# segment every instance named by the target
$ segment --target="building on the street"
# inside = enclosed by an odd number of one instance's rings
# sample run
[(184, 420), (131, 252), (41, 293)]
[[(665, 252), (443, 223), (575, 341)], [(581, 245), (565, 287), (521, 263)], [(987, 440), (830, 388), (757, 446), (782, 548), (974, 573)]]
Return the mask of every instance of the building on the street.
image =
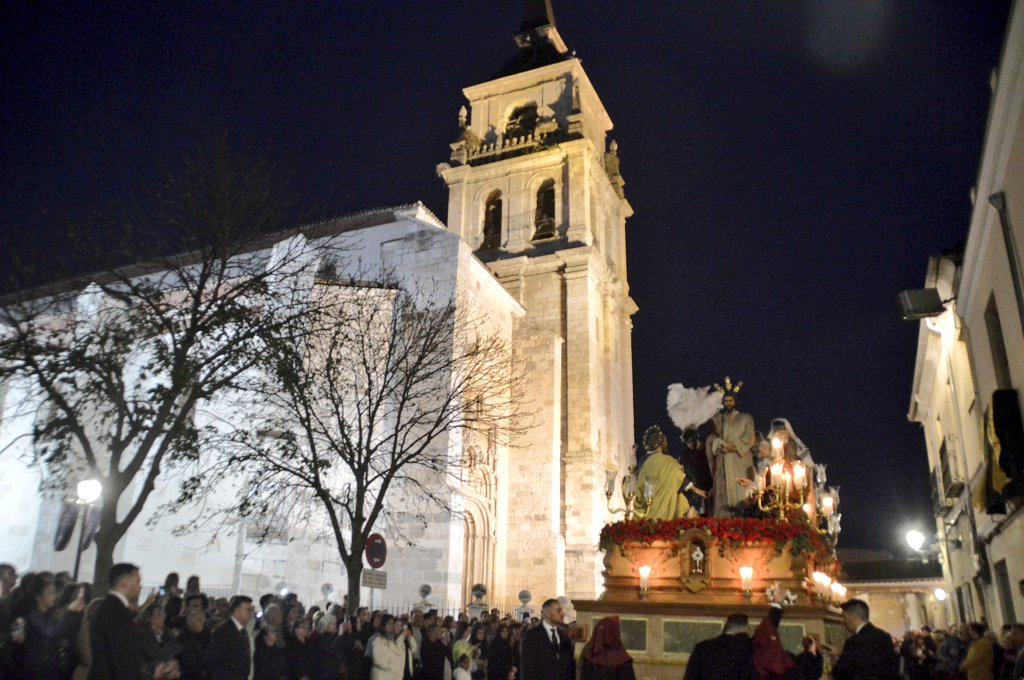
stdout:
[(995, 627), (1024, 617), (1024, 517), (1022, 511), (1024, 440), (1021, 429), (1024, 380), (1024, 6), (1017, 2), (1011, 16), (999, 66), (993, 77), (993, 97), (973, 200), (971, 219), (964, 250), (930, 258), (924, 290), (916, 300), (904, 299), (907, 316), (921, 319), (909, 419), (921, 424), (927, 446), (936, 529), (936, 548), (942, 554), (952, 619), (960, 621), (985, 620)]
[[(517, 604), (516, 594), (527, 588), (540, 598), (555, 595), (593, 598), (598, 594), (601, 565), (595, 546), (608, 516), (604, 488), (607, 470), (624, 470), (631, 454), (633, 434), (631, 317), (637, 308), (629, 296), (626, 268), (625, 222), (632, 212), (623, 192), (616, 143), (606, 137), (613, 125), (580, 61), (559, 36), (549, 2), (530, 1), (515, 40), (515, 54), (491, 79), (464, 89), (469, 109), (451, 113), (458, 126), (448, 159), (437, 168), (450, 190), (447, 226), (420, 204), (366, 212), (324, 224), (319, 232), (358, 239), (349, 249), (362, 263), (398, 271), (411, 288), (441, 285), (465, 295), (508, 332), (516, 363), (529, 369), (529, 384), (523, 397), (536, 413), (511, 448), (465, 436), (447, 442), (462, 450), (464, 466), (450, 504), (463, 515), (432, 517), (426, 528), (410, 532), (415, 547), (389, 549), (387, 601), (412, 602), (421, 583), (433, 587), (432, 601), (445, 608), (468, 604), (473, 583), (485, 584), (492, 604)], [(342, 586), (345, 574), (330, 546), (312, 543), (300, 531), (283, 534), (275, 545), (250, 544), (244, 531), (208, 540), (197, 535), (171, 536), (174, 520), (165, 517), (151, 527), (143, 515), (116, 548), (115, 558), (139, 563), (149, 583), (172, 571), (201, 574), (209, 592), (266, 591), (283, 582), (309, 602), (318, 599), (322, 582)], [(62, 499), (38, 494), (41, 471), (24, 462), (26, 438), (0, 460), (0, 511), (7, 520), (0, 531), (0, 560), (13, 562), (20, 570), (70, 568), (74, 550), (56, 553), (52, 545)], [(14, 385), (0, 391), (0, 447), (31, 431), (31, 419), (10, 418), (10, 406), (24, 398)], [(164, 478), (145, 512), (174, 497), (176, 488)], [(85, 554), (83, 577), (91, 578), (90, 553)]]
[(870, 606), (871, 622), (896, 637), (902, 637), (908, 632), (927, 626), (934, 630), (948, 628), (949, 621), (946, 603), (948, 599), (941, 565), (935, 555), (924, 558), (901, 558), (884, 551), (839, 548), (839, 557), (843, 564), (844, 584), (847, 588), (847, 596), (864, 600)]

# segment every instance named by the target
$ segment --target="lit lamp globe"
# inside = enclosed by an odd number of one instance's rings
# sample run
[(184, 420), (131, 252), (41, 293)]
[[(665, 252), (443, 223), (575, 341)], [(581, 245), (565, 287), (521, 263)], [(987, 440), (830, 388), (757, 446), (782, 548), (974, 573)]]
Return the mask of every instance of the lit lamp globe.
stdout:
[(911, 549), (918, 552), (923, 548), (925, 541), (925, 537), (923, 533), (915, 529), (907, 532), (905, 537), (907, 542)]
[(87, 479), (79, 482), (76, 490), (79, 502), (86, 504), (91, 504), (98, 500), (102, 492), (102, 485), (97, 479)]
[(946, 592), (943, 588), (939, 587), (934, 590), (934, 596), (937, 601), (942, 602), (946, 600), (947, 596)]

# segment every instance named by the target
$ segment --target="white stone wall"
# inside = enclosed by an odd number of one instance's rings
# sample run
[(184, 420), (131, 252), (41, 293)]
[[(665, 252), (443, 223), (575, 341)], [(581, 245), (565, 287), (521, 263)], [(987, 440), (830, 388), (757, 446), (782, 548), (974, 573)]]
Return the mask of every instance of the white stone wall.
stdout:
[[(603, 491), (606, 469), (623, 469), (633, 438), (630, 317), (637, 309), (628, 295), (625, 255), (625, 221), (632, 209), (616, 191), (605, 169), (606, 135), (612, 124), (577, 59), (571, 60), (466, 88), (464, 92), (471, 105), (470, 129), (486, 144), (503, 131), (512, 110), (527, 103), (537, 104), (539, 119), (554, 118), (564, 131), (579, 131), (581, 136), (550, 148), (439, 168), (449, 187), (449, 229), (461, 235), (472, 248), (482, 244), (485, 203), (495, 189), (502, 192), (502, 233), (500, 254), (481, 253), (500, 282), (523, 305), (527, 315), (515, 330), (517, 355), (533, 375), (526, 399), (540, 409), (535, 426), (515, 443), (509, 477), (509, 541), (505, 553), (509, 595), (528, 587), (538, 600), (554, 594), (593, 598), (599, 592), (601, 564), (595, 547), (600, 529), (608, 519)], [(536, 189), (544, 179), (553, 179), (556, 191), (555, 219), (558, 240), (533, 242)], [(579, 113), (573, 111), (573, 82), (578, 84)]]
[[(937, 288), (943, 300), (956, 298), (942, 315), (921, 322), (909, 419), (922, 423), (929, 454), (931, 469), (939, 462), (939, 449), (945, 443), (962, 469), (972, 492), (980, 487), (984, 476), (983, 419), (995, 389), (1010, 387), (1024, 394), (1024, 322), (1019, 311), (1010, 261), (1015, 258), (1024, 271), (1024, 7), (1017, 5), (1011, 15), (1002, 61), (998, 69), (966, 246), (959, 269), (948, 259), (932, 258), (925, 286)], [(971, 530), (968, 513), (973, 512), (978, 536), (986, 546), (990, 566), (1006, 560), (1012, 604), (1018, 620), (1024, 610), (1024, 599), (1016, 585), (1024, 576), (1024, 521), (1019, 514), (1006, 518), (986, 515), (956, 498), (949, 525), (937, 518), (938, 535), (963, 541), (962, 549), (950, 549), (943, 570), (951, 600), (957, 588), (969, 594), (968, 616), (985, 614), (993, 628), (1006, 622), (997, 586), (978, 589), (974, 577), (980, 566), (971, 550)], [(990, 309), (998, 316), (1009, 371), (1007, 383), (1000, 385), (993, 348)], [(1008, 251), (998, 210), (987, 199), (998, 192), (1004, 196), (1016, 252)]]

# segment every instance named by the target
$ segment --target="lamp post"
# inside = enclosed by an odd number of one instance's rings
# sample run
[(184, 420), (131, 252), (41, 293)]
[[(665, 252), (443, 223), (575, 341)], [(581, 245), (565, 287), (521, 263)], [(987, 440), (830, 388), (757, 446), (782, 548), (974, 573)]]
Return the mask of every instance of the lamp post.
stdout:
[(86, 506), (82, 514), (82, 520), (78, 545), (72, 578), (73, 582), (78, 580), (81, 558), (85, 546), (86, 524), (86, 520), (88, 513), (88, 508), (101, 497), (102, 489), (102, 485), (98, 480), (94, 479), (81, 480), (77, 485), (76, 491), (77, 497), (75, 502), (82, 506)]

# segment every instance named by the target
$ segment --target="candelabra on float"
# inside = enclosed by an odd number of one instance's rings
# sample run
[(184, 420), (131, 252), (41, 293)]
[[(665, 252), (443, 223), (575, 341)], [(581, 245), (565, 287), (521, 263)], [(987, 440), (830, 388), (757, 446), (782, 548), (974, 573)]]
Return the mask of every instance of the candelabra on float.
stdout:
[(607, 509), (612, 514), (624, 514), (624, 520), (643, 519), (647, 515), (654, 492), (653, 482), (649, 479), (645, 481), (642, 489), (638, 489), (635, 449), (634, 445), (627, 473), (623, 477), (621, 483), (621, 490), (624, 503), (624, 508), (614, 508), (612, 504), (618, 472), (614, 470), (607, 470), (606, 475), (605, 493), (607, 502)]

